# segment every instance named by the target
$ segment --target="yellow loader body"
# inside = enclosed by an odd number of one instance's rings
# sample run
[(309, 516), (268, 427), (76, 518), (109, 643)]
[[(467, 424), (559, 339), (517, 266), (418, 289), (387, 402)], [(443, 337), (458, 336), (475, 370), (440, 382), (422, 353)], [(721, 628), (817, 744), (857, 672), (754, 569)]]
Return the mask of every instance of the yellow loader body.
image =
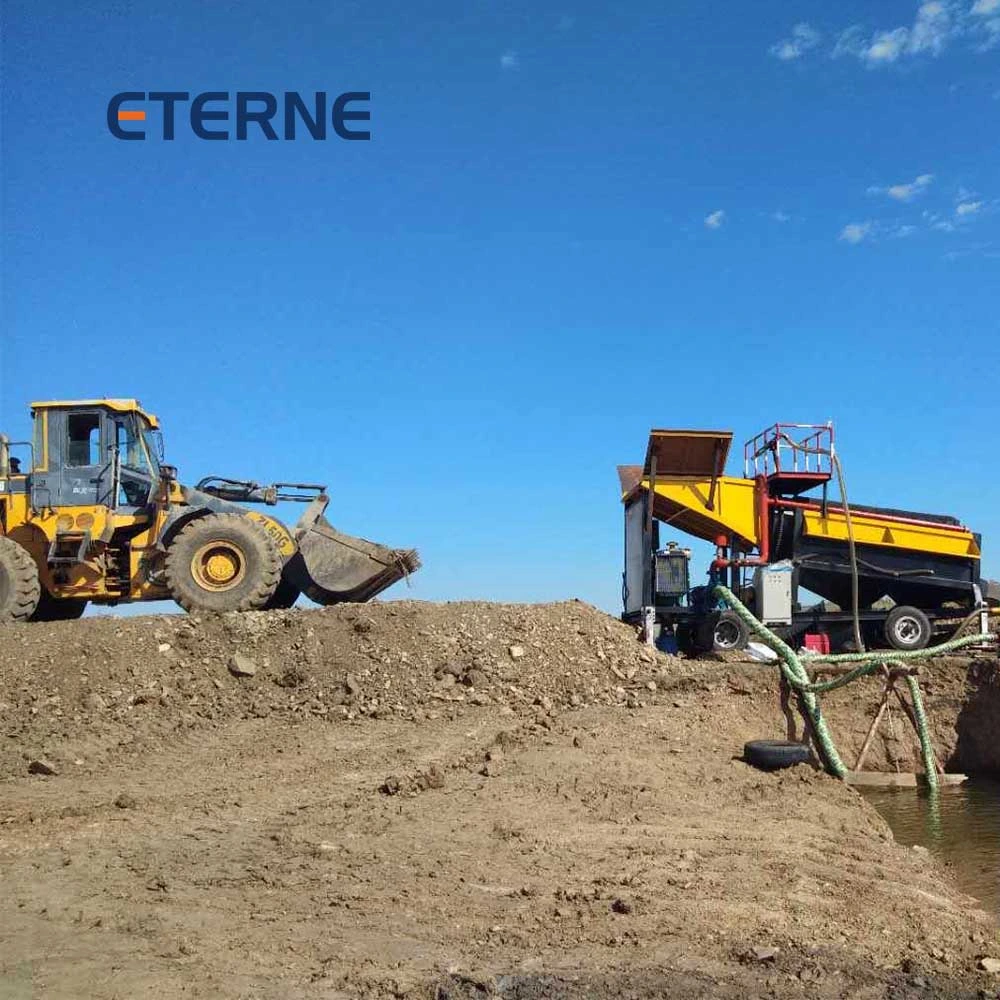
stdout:
[[(25, 617), (24, 608), (35, 601), (31, 617), (75, 617), (88, 602), (112, 604), (173, 598), (189, 609), (228, 610), (289, 606), (301, 592), (323, 605), (348, 600), (367, 600), (420, 567), (416, 551), (393, 549), (336, 531), (323, 516), (329, 502), (323, 486), (279, 483), (273, 486), (212, 477), (191, 488), (178, 483), (175, 469), (162, 463), (158, 454), (159, 420), (132, 399), (33, 402), (34, 434), (31, 441), (11, 442), (0, 435), (0, 621)], [(243, 504), (274, 504), (284, 499), (310, 503), (300, 523), (291, 529), (270, 514)]]

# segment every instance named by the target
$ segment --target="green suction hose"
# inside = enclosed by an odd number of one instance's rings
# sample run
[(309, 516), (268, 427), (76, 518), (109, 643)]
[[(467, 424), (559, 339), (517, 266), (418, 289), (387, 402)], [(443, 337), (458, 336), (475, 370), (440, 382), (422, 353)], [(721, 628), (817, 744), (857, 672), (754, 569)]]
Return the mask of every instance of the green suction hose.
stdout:
[[(753, 615), (728, 587), (718, 584), (712, 593), (727, 604), (753, 634), (757, 636), (778, 655), (779, 668), (791, 687), (795, 689), (811, 725), (818, 751), (828, 772), (841, 779), (846, 777), (848, 770), (841, 759), (823, 718), (817, 695), (847, 685), (853, 681), (893, 666), (904, 666), (904, 661), (925, 660), (992, 638), (985, 634), (956, 638), (937, 646), (917, 651), (852, 653), (848, 654), (798, 656), (792, 648)], [(927, 784), (933, 795), (938, 789), (936, 763), (921, 691), (916, 676), (906, 675), (906, 681), (912, 702)], [(858, 663), (856, 668), (841, 676), (825, 682), (812, 682), (805, 663)]]

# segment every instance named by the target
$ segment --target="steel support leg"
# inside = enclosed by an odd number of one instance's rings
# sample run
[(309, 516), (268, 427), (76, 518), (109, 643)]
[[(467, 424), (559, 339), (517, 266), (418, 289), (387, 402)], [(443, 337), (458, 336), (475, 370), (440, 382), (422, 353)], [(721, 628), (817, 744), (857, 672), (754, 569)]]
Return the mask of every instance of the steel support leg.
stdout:
[(644, 643), (652, 648), (655, 644), (655, 607), (647, 606), (642, 608), (642, 638)]

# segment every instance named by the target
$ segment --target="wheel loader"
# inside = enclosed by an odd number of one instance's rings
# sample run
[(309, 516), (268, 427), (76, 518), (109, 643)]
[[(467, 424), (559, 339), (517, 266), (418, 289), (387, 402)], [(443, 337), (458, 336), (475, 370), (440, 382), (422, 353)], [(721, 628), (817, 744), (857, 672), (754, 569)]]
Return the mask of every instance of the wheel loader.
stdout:
[[(0, 622), (66, 620), (80, 617), (89, 603), (105, 605), (171, 599), (187, 610), (219, 612), (290, 607), (302, 593), (319, 604), (367, 601), (420, 566), (416, 551), (394, 549), (336, 531), (323, 516), (330, 501), (324, 485), (256, 482), (211, 476), (189, 488), (178, 481), (176, 468), (164, 463), (159, 421), (133, 398), (32, 402), (33, 434), (30, 441), (12, 441), (0, 434)], [(272, 506), (281, 501), (306, 502), (304, 514), (292, 529), (264, 511), (243, 505)]]

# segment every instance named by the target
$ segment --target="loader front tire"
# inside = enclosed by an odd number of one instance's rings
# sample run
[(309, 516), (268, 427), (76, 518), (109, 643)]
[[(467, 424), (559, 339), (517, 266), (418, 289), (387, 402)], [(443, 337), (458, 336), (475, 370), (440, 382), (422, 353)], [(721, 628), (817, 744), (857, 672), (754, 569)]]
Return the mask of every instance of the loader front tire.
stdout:
[(169, 545), (165, 562), (165, 575), (171, 595), (184, 610), (224, 612), (263, 609), (274, 594), (281, 577), (281, 556), (276, 544), (262, 527), (240, 514), (212, 513), (191, 522), (180, 531)]
[(0, 536), (0, 624), (27, 621), (34, 612), (40, 598), (41, 591), (37, 567), (27, 550), (10, 538)]

